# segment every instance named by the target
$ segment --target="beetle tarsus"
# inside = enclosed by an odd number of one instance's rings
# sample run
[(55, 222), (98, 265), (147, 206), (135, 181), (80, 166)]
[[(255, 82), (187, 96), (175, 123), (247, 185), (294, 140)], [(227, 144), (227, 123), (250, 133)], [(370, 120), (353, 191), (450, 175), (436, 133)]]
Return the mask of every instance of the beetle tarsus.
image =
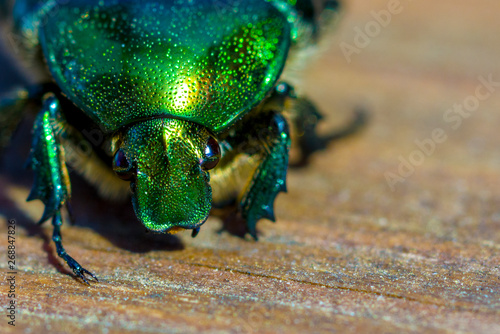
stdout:
[(97, 282), (99, 282), (96, 276), (92, 273), (84, 268), (75, 260), (70, 256), (66, 254), (66, 255), (67, 256), (63, 257), (68, 265), (72, 270), (75, 275), (76, 276), (81, 278), (86, 284), (90, 285), (90, 284), (86, 278), (85, 275), (87, 275), (91, 277)]
[(56, 249), (58, 256), (62, 258), (67, 264), (71, 269), (76, 276), (81, 278), (84, 282), (90, 285), (85, 275), (92, 277), (97, 283), (98, 281), (97, 277), (92, 273), (86, 269), (81, 266), (77, 261), (68, 254), (62, 245), (62, 239), (60, 231), (60, 227), (62, 224), (62, 220), (60, 212), (59, 212), (54, 215), (52, 222), (54, 228), (52, 239), (56, 245)]

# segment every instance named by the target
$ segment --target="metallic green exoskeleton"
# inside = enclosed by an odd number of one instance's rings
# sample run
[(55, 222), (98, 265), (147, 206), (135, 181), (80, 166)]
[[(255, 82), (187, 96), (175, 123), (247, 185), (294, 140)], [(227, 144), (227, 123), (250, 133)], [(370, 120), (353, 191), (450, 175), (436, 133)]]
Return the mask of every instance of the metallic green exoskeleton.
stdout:
[(308, 100), (297, 96), (291, 86), (283, 81), (292, 62), (314, 45), (322, 23), (328, 23), (338, 10), (338, 1), (315, 2), (311, 0), (47, 0), (17, 0), (13, 8), (12, 33), (16, 35), (26, 62), (31, 66), (40, 85), (14, 91), (1, 101), (0, 118), (7, 120), (0, 131), (0, 144), (5, 145), (26, 104), (37, 104), (40, 110), (35, 122), (29, 163), (36, 177), (29, 199), (41, 199), (46, 207), (40, 222), (52, 219), (54, 228), (53, 237), (58, 253), (78, 276), (87, 282), (86, 275), (94, 276), (66, 253), (60, 240), (61, 210), (69, 201), (71, 193), (67, 165), (71, 166), (99, 188), (103, 195), (118, 198), (130, 195), (137, 218), (150, 230), (158, 232), (174, 232), (180, 229), (192, 229), (194, 237), (208, 216), (212, 206), (234, 205), (247, 225), (247, 231), (256, 239), (256, 222), (263, 217), (274, 220), (273, 203), (278, 193), (286, 189), (286, 175), (292, 130), (296, 132), (304, 157), (327, 140), (314, 135), (314, 127), (319, 115)]

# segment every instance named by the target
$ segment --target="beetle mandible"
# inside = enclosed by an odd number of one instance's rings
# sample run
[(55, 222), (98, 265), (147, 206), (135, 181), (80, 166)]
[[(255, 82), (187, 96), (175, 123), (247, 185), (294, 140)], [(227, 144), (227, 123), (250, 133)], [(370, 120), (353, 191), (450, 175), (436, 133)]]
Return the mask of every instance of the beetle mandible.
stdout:
[[(304, 158), (328, 140), (316, 135), (314, 129), (320, 116), (310, 101), (297, 95), (292, 86), (282, 79), (293, 61), (315, 44), (322, 25), (332, 21), (339, 8), (338, 1), (327, 1), (318, 6), (311, 0), (151, 0), (134, 1), (116, 0), (17, 0), (13, 8), (12, 32), (18, 36), (26, 63), (36, 70), (39, 84), (14, 91), (0, 101), (0, 116), (10, 121), (0, 128), (0, 146), (6, 145), (27, 104), (36, 104), (39, 110), (33, 128), (33, 139), (28, 163), (36, 176), (28, 200), (40, 199), (46, 207), (40, 222), (51, 219), (57, 254), (63, 258), (76, 275), (88, 283), (86, 277), (98, 278), (66, 253), (61, 240), (62, 209), (69, 204), (71, 190), (67, 163), (108, 197), (122, 197), (130, 195), (136, 216), (148, 230), (171, 233), (192, 228), (194, 237), (209, 215), (212, 205), (220, 206), (233, 202), (246, 223), (247, 231), (257, 239), (256, 224), (263, 217), (274, 221), (273, 204), (278, 193), (286, 190), (286, 177), (292, 133), (298, 133), (296, 142)], [(92, 149), (84, 158), (75, 155), (75, 146), (87, 143)], [(92, 143), (86, 132), (100, 130), (104, 142)]]

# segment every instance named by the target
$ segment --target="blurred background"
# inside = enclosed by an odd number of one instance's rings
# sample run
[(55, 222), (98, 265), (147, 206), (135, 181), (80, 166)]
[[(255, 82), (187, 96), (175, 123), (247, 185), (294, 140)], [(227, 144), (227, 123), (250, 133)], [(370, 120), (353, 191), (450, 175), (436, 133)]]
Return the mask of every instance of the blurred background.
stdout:
[[(84, 304), (96, 301), (96, 290), (109, 301), (109, 305), (94, 304), (108, 323), (122, 329), (134, 323), (154, 332), (166, 324), (179, 331), (306, 332), (457, 332), (500, 333), (500, 130), (500, 20), (500, 1), (490, 0), (419, 0), (343, 0), (344, 11), (336, 31), (328, 35), (329, 46), (304, 74), (301, 88), (326, 117), (319, 130), (325, 132), (348, 124), (356, 107), (365, 109), (370, 120), (361, 132), (333, 143), (324, 151), (313, 155), (309, 166), (289, 171), (288, 194), (279, 196), (276, 203), (277, 223), (259, 222), (260, 241), (256, 243), (219, 232), (222, 222), (211, 217), (194, 240), (186, 233), (171, 237), (145, 235), (141, 226), (136, 226), (130, 205), (108, 204), (97, 199), (95, 191), (73, 175), (73, 201), (78, 219), (76, 226), (63, 229), (67, 247), (105, 282), (93, 291), (68, 279), (50, 247), (50, 228), (34, 229), (29, 227), (43, 212), (40, 203), (25, 203), (32, 176), (21, 169), (30, 144), (9, 149), (0, 166), (0, 219), (16, 218), (24, 222), (21, 271), (25, 274), (25, 305), (29, 308), (40, 301), (29, 301), (26, 295), (39, 293), (28, 282), (45, 284), (50, 291), (57, 281), (61, 290), (86, 296), (62, 301), (75, 306), (88, 322), (85, 326), (68, 317), (49, 321), (49, 315), (63, 312), (52, 301), (37, 309), (37, 315), (25, 313), (35, 329), (50, 325), (59, 328), (102, 330), (105, 326), (90, 318), (93, 311)], [(11, 61), (17, 57), (1, 54), (0, 59), (0, 91), (25, 81)], [(126, 312), (116, 307), (116, 300), (136, 312), (136, 317), (120, 322)], [(126, 298), (134, 290), (148, 295), (128, 302)], [(29, 136), (29, 121), (16, 138)], [(113, 290), (111, 286), (121, 286), (123, 290)], [(181, 291), (185, 299), (176, 299)]]

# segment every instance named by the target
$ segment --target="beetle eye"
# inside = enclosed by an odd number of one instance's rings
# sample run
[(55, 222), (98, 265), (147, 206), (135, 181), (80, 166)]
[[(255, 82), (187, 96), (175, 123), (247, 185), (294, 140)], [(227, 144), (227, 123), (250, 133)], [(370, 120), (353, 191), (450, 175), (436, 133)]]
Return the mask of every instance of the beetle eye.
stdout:
[(126, 157), (125, 154), (122, 149), (119, 149), (116, 153), (113, 160), (113, 169), (117, 176), (121, 179), (125, 180), (129, 180), (133, 178), (134, 174), (134, 172), (131, 167), (132, 167), (130, 163)]
[(204, 150), (204, 157), (200, 162), (201, 168), (205, 170), (209, 170), (214, 168), (218, 163), (221, 157), (221, 152), (220, 147), (217, 141), (214, 137), (210, 136), (207, 142), (206, 146)]

